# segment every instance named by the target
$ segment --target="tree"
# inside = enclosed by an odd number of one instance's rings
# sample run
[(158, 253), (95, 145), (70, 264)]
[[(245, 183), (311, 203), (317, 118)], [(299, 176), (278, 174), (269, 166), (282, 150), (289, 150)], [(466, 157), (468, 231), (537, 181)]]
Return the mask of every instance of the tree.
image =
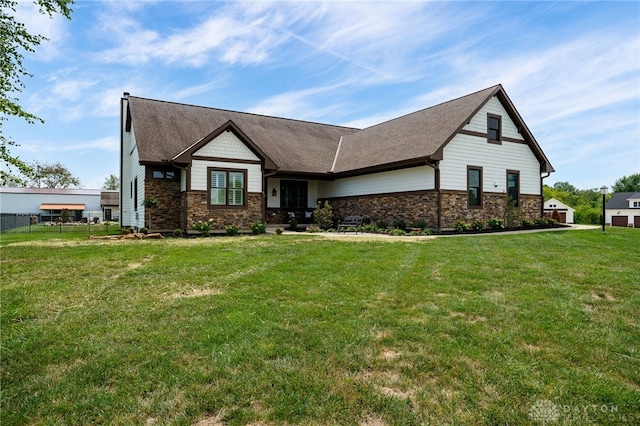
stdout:
[(616, 181), (612, 188), (614, 192), (640, 192), (640, 173), (636, 173), (631, 175), (622, 177)]
[(113, 174), (110, 175), (110, 176), (106, 178), (104, 183), (103, 185), (103, 189), (108, 190), (118, 190), (120, 186), (120, 182), (118, 177)]
[[(17, 21), (15, 16), (18, 0), (0, 0), (0, 40), (1, 44), (0, 53), (0, 114), (0, 160), (3, 168), (0, 172), (0, 185), (24, 185), (26, 181), (22, 176), (28, 177), (33, 171), (28, 164), (16, 156), (11, 155), (10, 146), (17, 146), (16, 142), (5, 137), (2, 133), (2, 124), (11, 116), (22, 118), (31, 124), (44, 121), (35, 115), (24, 110), (15, 96), (24, 88), (23, 78), (33, 76), (25, 70), (23, 63), (23, 52), (34, 52), (36, 47), (42, 42), (48, 40), (45, 36), (28, 32), (24, 23)], [(72, 0), (33, 0), (38, 5), (40, 13), (53, 17), (58, 12), (70, 20)], [(11, 170), (15, 169), (15, 173)]]
[(29, 187), (36, 188), (50, 188), (67, 189), (73, 187), (80, 187), (80, 181), (77, 177), (73, 176), (69, 170), (59, 162), (53, 164), (41, 163), (37, 161), (30, 166), (33, 171), (29, 179)]

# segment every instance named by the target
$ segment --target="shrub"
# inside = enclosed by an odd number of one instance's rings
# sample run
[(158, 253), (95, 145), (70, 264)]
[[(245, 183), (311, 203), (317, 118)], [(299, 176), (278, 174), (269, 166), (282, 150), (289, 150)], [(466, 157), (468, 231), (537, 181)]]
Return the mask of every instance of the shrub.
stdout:
[(143, 234), (147, 234), (148, 233), (148, 229), (144, 227), (140, 228), (139, 232)]
[(488, 227), (493, 230), (505, 229), (504, 219), (493, 218), (488, 221)]
[(328, 201), (325, 201), (323, 207), (321, 207), (321, 203), (319, 202), (313, 213), (313, 219), (316, 224), (321, 228), (325, 230), (333, 226), (333, 212), (331, 207)]
[(557, 222), (561, 222), (561, 216), (558, 210), (557, 209), (553, 209), (551, 216), (551, 218)]
[(292, 217), (289, 223), (290, 225), (290, 229), (295, 231), (297, 228), (298, 224), (297, 219), (293, 218)]
[(521, 222), (521, 226), (524, 228), (531, 228), (535, 226), (536, 225), (534, 221), (527, 219), (523, 219)]
[(238, 227), (234, 225), (229, 225), (225, 228), (227, 235), (232, 236), (238, 235), (239, 231)]
[(548, 227), (552, 227), (557, 225), (557, 221), (551, 218), (543, 217), (535, 220), (535, 226), (547, 228)]
[(405, 231), (402, 229), (396, 228), (392, 228), (394, 229), (390, 229), (388, 232), (389, 235), (399, 236), (403, 236), (407, 235)]
[(387, 222), (383, 220), (380, 220), (376, 222), (376, 227), (380, 229), (384, 229), (387, 228)]
[(463, 232), (469, 230), (469, 225), (465, 222), (461, 220), (454, 222), (453, 227), (454, 229), (459, 232)]
[(401, 230), (406, 230), (407, 224), (405, 220), (401, 219), (394, 219), (392, 223), (393, 228)]
[(182, 230), (177, 228), (178, 229), (174, 229), (173, 234), (174, 237), (179, 238), (177, 237), (182, 237), (183, 233), (183, 231)]
[(476, 230), (483, 230), (485, 227), (485, 223), (479, 220), (474, 220), (470, 225), (471, 229)]
[(284, 231), (280, 228), (276, 228), (275, 232), (276, 232), (277, 235), (281, 235), (283, 232)]
[(427, 223), (425, 220), (421, 219), (420, 219), (413, 222), (412, 225), (413, 228), (419, 228), (423, 230), (427, 227)]
[(426, 236), (432, 235), (432, 231), (429, 229), (423, 229), (423, 230), (421, 234), (421, 235)]
[(263, 234), (266, 233), (266, 224), (259, 222), (253, 222), (251, 226), (251, 228), (253, 235)]

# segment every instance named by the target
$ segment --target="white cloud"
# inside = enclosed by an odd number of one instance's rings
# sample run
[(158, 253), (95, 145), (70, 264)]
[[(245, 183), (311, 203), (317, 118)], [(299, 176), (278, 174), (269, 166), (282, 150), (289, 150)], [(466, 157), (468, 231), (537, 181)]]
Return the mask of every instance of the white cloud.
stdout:
[(34, 2), (22, 1), (17, 1), (15, 21), (24, 23), (28, 32), (33, 35), (41, 35), (47, 38), (38, 46), (34, 55), (35, 57), (45, 61), (50, 61), (56, 58), (61, 54), (60, 50), (67, 35), (67, 28), (68, 22), (66, 18), (58, 14), (54, 14), (51, 18), (47, 13), (40, 13), (38, 6)]

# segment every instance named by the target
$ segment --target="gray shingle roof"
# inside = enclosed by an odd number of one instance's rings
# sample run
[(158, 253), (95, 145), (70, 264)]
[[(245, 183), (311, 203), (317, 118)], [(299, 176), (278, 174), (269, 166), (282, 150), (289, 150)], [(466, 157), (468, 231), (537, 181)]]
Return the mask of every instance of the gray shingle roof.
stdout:
[(620, 192), (618, 193), (613, 193), (611, 197), (604, 207), (607, 209), (629, 209), (629, 199), (640, 199), (640, 192)]
[(391, 168), (403, 164), (442, 159), (442, 149), (482, 106), (494, 95), (499, 96), (513, 120), (520, 126), (525, 139), (542, 165), (541, 171), (554, 170), (500, 85), (492, 87), (361, 130), (353, 128), (245, 113), (240, 112), (133, 97), (129, 97), (129, 106), (141, 163), (157, 163), (169, 161), (197, 146), (198, 142), (232, 122), (257, 150), (266, 156), (269, 164), (274, 163), (279, 172), (318, 174), (336, 173), (349, 174), (375, 169)]

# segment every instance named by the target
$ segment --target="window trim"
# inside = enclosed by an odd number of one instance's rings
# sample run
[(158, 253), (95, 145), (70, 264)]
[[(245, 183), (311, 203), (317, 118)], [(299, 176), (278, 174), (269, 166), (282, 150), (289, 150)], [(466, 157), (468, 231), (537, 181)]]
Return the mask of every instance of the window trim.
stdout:
[[(483, 168), (480, 166), (471, 166), (467, 165), (467, 207), (470, 209), (483, 209)], [(471, 187), (470, 186), (469, 173), (471, 170), (475, 170), (479, 172), (478, 200), (480, 204), (470, 204), (470, 197), (469, 192)]]
[(517, 177), (516, 186), (517, 194), (515, 207), (519, 207), (520, 205), (520, 171), (516, 170), (507, 170), (506, 173), (506, 191), (508, 198), (509, 196), (509, 175), (514, 173)]
[[(502, 117), (499, 115), (487, 113), (487, 142), (495, 144), (502, 144)], [(496, 139), (491, 139), (491, 129), (490, 124), (491, 118), (498, 119), (498, 130), (497, 128), (498, 138)]]
[[(209, 210), (220, 209), (246, 209), (247, 207), (248, 184), (247, 177), (248, 174), (246, 169), (221, 168), (219, 167), (207, 167), (207, 206)], [(211, 172), (223, 172), (226, 174), (225, 179), (225, 184), (226, 194), (225, 198), (226, 204), (211, 204)], [(239, 205), (235, 205), (229, 204), (229, 173), (243, 173), (243, 204)]]
[(138, 177), (135, 177), (134, 182), (134, 189), (133, 193), (134, 203), (134, 211), (138, 212)]
[[(308, 209), (309, 199), (309, 182), (306, 180), (284, 179), (280, 179), (280, 208), (287, 209)], [(291, 207), (293, 206), (285, 206), (284, 203), (285, 192), (283, 189), (284, 184), (288, 184), (290, 182), (294, 182), (300, 184), (305, 184), (304, 195), (303, 206)]]

